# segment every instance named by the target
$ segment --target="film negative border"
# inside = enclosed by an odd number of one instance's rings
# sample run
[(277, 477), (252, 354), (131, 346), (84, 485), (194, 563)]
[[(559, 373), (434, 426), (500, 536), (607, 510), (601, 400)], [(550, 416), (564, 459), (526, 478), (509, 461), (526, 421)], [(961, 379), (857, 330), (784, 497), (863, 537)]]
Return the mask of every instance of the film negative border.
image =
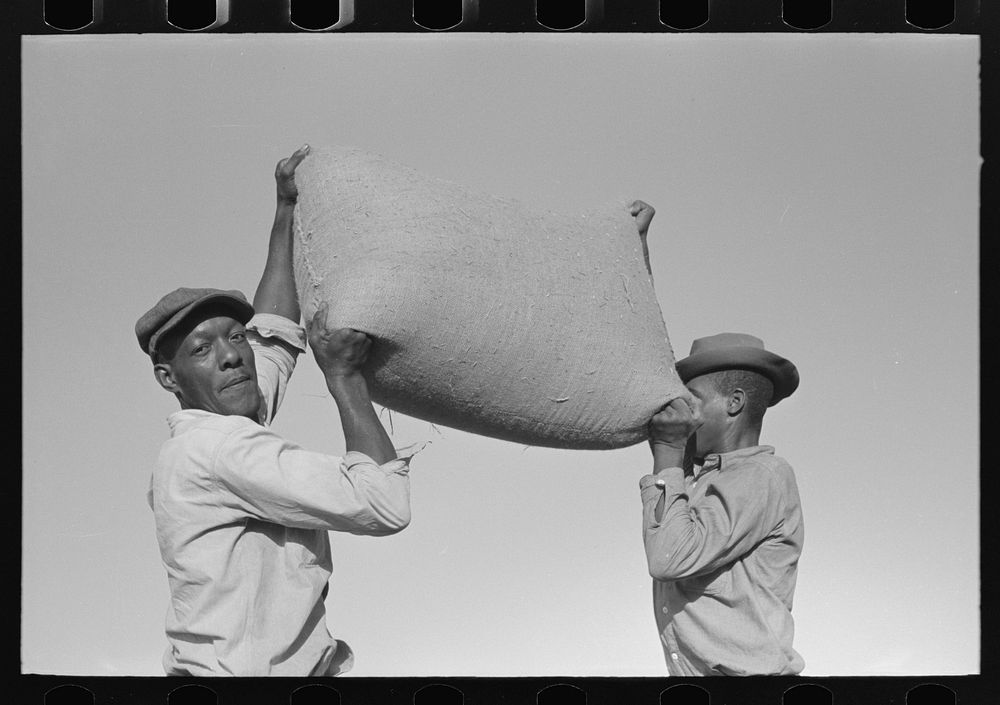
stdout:
[(611, 32), (938, 32), (954, 34), (979, 33), (979, 2), (974, 0), (759, 0), (739, 2), (714, 0), (508, 0), (504, 2), (477, 0), (340, 0), (323, 3), (309, 0), (43, 0), (22, 3), (20, 22), (24, 34), (71, 33), (93, 34), (131, 32), (422, 32), (445, 31), (543, 32), (564, 31)]
[(991, 702), (982, 697), (989, 692), (978, 679), (955, 677), (906, 677), (841, 679), (821, 678), (670, 679), (664, 678), (406, 678), (352, 678), (320, 681), (277, 678), (267, 679), (82, 678), (70, 679), (27, 676), (19, 703), (46, 705), (236, 705), (263, 703), (275, 705), (614, 705), (832, 705), (968, 705)]
[[(199, 28), (186, 19), (171, 23), (166, 0), (92, 0), (91, 19), (60, 27), (46, 22), (45, 5), (52, 9), (68, 0), (17, 0), (0, 9), (5, 34), (3, 74), (11, 113), (19, 114), (18, 36), (182, 32), (239, 33), (266, 32), (711, 32), (861, 32), (983, 34), (983, 143), (982, 203), (989, 203), (997, 181), (989, 158), (994, 142), (990, 126), (995, 124), (993, 75), (998, 53), (990, 22), (982, 16), (978, 0), (954, 0), (951, 21), (940, 3), (921, 0), (799, 0), (695, 0), (673, 14), (662, 11), (665, 4), (676, 10), (680, 4), (664, 0), (577, 0), (569, 14), (549, 13), (550, 3), (531, 0), (462, 0), (457, 22), (454, 7), (441, 12), (418, 0), (339, 0), (335, 22), (324, 24), (323, 14), (297, 21), (292, 7), (307, 0), (218, 0), (215, 17)], [(16, 702), (28, 705), (178, 705), (266, 703), (297, 705), (324, 703), (347, 705), (477, 705), (481, 704), (594, 705), (626, 703), (633, 705), (743, 704), (920, 705), (969, 705), (992, 702), (1000, 688), (995, 673), (996, 660), (989, 648), (995, 625), (991, 610), (983, 609), (982, 676), (929, 676), (861, 678), (689, 679), (645, 678), (351, 678), (334, 680), (111, 678), (11, 674), (7, 682)], [(983, 476), (981, 510), (983, 539), (995, 535), (997, 512), (991, 512), (996, 480)], [(988, 288), (995, 274), (986, 252), (981, 265), (985, 319), (990, 311)], [(992, 232), (996, 222), (995, 208), (983, 208), (982, 232)], [(16, 141), (6, 139), (2, 153), (20, 166)], [(982, 592), (987, 602), (993, 591), (989, 568), (984, 563)], [(992, 335), (984, 332), (981, 344), (984, 357), (992, 352)], [(9, 517), (6, 528), (19, 539), (19, 521)], [(19, 184), (6, 195), (13, 203), (20, 200)], [(19, 247), (8, 243), (8, 257), (19, 259)], [(15, 478), (12, 490), (21, 491)]]

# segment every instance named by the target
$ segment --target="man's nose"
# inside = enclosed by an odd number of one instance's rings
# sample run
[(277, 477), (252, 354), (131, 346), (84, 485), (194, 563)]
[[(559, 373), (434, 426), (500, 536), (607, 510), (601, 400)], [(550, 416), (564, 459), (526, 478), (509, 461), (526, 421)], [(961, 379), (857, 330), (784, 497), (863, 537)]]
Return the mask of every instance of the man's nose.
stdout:
[(220, 353), (220, 366), (224, 369), (229, 368), (240, 367), (243, 362), (242, 355), (238, 347), (227, 341), (223, 341)]

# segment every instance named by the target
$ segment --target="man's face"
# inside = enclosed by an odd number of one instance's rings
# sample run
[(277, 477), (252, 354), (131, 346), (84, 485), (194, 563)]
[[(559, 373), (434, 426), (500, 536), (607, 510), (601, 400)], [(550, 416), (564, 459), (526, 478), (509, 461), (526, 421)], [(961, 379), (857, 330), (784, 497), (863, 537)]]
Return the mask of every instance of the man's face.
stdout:
[(209, 311), (186, 333), (169, 362), (155, 365), (157, 379), (163, 387), (178, 395), (183, 408), (199, 409), (223, 415), (238, 415), (257, 420), (260, 400), (253, 352), (247, 340), (244, 325), (227, 315)]
[(729, 398), (717, 391), (716, 386), (706, 374), (691, 379), (685, 385), (695, 398), (700, 407), (703, 423), (695, 433), (695, 457), (702, 458), (711, 453), (718, 452), (723, 445), (726, 431), (730, 424), (731, 417), (727, 411)]

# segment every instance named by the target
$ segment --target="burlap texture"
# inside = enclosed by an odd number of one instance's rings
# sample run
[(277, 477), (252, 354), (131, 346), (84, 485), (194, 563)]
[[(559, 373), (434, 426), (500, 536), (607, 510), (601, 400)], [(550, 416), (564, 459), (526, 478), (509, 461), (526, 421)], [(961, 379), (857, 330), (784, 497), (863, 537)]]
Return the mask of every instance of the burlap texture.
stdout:
[(576, 449), (611, 449), (645, 441), (648, 420), (661, 406), (683, 393), (663, 319), (642, 256), (640, 240), (626, 204), (616, 204), (577, 218), (534, 210), (517, 201), (480, 194), (357, 149), (314, 150), (297, 169), (298, 202), (295, 212), (295, 272), (304, 319), (310, 319), (321, 301), (329, 302), (331, 320), (339, 327), (351, 327), (368, 333), (374, 341), (370, 367), (373, 399), (385, 407), (441, 425), (523, 444)]

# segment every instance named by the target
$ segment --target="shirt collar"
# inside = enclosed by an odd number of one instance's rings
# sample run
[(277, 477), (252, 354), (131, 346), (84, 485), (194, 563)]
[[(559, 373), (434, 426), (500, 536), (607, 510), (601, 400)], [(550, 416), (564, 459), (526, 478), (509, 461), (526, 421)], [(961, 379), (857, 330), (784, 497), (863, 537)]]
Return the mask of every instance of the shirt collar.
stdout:
[(219, 414), (199, 409), (183, 409), (172, 413), (167, 418), (167, 422), (171, 433), (171, 437), (175, 437), (180, 434), (188, 430), (194, 425), (206, 419), (217, 416)]
[[(171, 438), (185, 432), (198, 423), (206, 419), (221, 416), (221, 415), (201, 409), (183, 409), (172, 413), (166, 418), (171, 434)], [(263, 416), (263, 404), (262, 410), (258, 417), (257, 424), (264, 425)]]
[(710, 470), (717, 469), (721, 471), (734, 462), (760, 454), (768, 454), (773, 455), (774, 449), (772, 446), (760, 445), (737, 449), (726, 453), (719, 454), (713, 453), (706, 456), (699, 475)]

